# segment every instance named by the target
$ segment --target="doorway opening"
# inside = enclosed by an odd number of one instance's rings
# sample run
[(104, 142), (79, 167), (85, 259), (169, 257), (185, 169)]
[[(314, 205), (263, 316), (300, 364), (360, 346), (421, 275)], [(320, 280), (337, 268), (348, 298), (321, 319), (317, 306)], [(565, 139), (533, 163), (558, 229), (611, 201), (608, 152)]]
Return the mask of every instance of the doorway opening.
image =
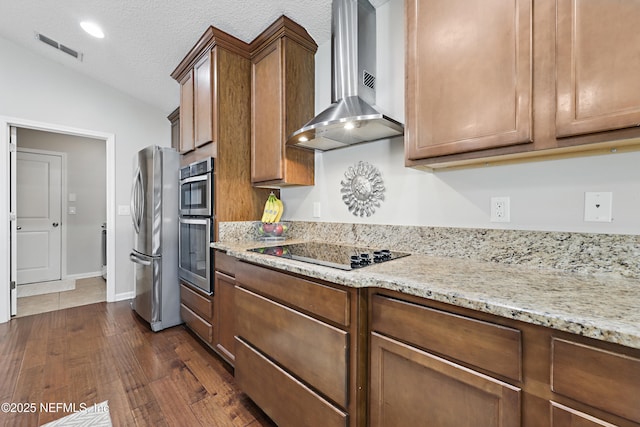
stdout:
[(106, 161), (105, 140), (17, 127), (16, 196), (17, 236), (17, 317), (97, 302), (106, 301), (106, 280), (102, 278), (104, 251), (102, 243), (106, 213)]
[[(4, 284), (0, 280), (0, 322), (6, 321), (13, 315), (31, 314), (25, 310), (19, 311), (17, 297), (21, 285), (36, 284), (53, 298), (58, 297), (58, 309), (76, 305), (84, 305), (81, 297), (77, 297), (75, 302), (61, 299), (71, 286), (77, 288), (102, 284), (101, 300), (115, 301), (115, 266), (109, 261), (115, 259), (115, 248), (112, 230), (115, 225), (115, 196), (114, 192), (115, 170), (115, 136), (111, 134), (17, 119), (0, 118), (0, 145), (4, 148), (0, 156), (0, 164), (6, 165), (8, 174), (0, 177), (0, 186), (10, 190), (11, 200), (3, 213), (0, 205), (0, 217), (7, 216), (9, 226), (0, 225), (0, 236), (5, 235), (8, 242), (6, 256), (0, 256), (0, 275), (5, 275), (9, 279)], [(60, 220), (56, 221), (48, 217), (49, 227), (60, 229), (60, 244), (58, 252), (61, 259), (59, 277), (43, 276), (41, 281), (37, 276), (26, 279), (18, 271), (37, 270), (38, 263), (28, 259), (24, 263), (17, 243), (19, 228), (24, 225), (16, 208), (19, 204), (16, 199), (18, 175), (18, 154), (45, 154), (66, 153), (67, 173), (62, 175), (64, 183), (60, 203)], [(99, 153), (99, 157), (92, 157), (85, 152), (78, 153), (73, 147), (61, 148), (52, 141), (56, 139), (83, 145)], [(29, 158), (30, 166), (25, 168), (27, 172), (37, 175), (48, 169), (39, 164), (37, 159)], [(34, 247), (44, 252), (43, 245), (37, 245), (38, 231), (30, 233)], [(37, 212), (40, 197), (33, 197), (36, 206), (27, 206)], [(79, 163), (73, 157), (79, 157), (83, 160)], [(52, 283), (62, 288), (51, 288)], [(28, 137), (37, 140), (31, 144)], [(94, 196), (101, 193), (97, 202)], [(98, 183), (91, 178), (100, 178)], [(47, 250), (47, 258), (52, 253)], [(42, 293), (41, 289), (32, 292)], [(0, 254), (5, 251), (0, 248)]]

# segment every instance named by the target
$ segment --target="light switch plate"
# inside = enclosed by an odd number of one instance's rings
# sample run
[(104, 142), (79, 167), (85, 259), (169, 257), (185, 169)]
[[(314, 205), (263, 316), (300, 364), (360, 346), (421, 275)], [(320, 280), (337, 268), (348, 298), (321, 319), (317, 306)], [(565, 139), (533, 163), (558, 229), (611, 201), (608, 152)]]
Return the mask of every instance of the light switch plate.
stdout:
[(612, 222), (612, 192), (585, 192), (585, 199), (584, 222)]
[(74, 206), (69, 206), (68, 209), (68, 214), (73, 215), (77, 214), (76, 213), (76, 207)]

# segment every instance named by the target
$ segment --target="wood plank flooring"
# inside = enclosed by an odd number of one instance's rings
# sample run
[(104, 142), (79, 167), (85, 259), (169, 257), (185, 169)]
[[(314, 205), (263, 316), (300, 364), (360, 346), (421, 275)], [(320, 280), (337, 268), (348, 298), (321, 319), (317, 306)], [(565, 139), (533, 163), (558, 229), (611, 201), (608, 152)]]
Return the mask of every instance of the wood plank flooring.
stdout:
[(113, 426), (276, 426), (236, 385), (230, 367), (201, 343), (182, 325), (155, 333), (132, 311), (127, 301), (115, 303), (98, 303), (13, 319), (8, 323), (0, 324), (0, 403), (35, 403), (38, 409), (33, 412), (11, 413), (0, 411), (0, 426), (37, 426), (68, 415), (64, 410), (48, 412), (39, 410), (41, 404), (58, 403), (90, 406), (108, 399)]

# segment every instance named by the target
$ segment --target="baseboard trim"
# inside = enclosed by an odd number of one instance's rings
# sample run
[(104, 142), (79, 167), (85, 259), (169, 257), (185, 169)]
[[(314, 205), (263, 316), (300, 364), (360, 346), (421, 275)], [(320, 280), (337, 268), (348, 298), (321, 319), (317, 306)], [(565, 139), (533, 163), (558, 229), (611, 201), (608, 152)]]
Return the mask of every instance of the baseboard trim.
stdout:
[(135, 298), (135, 293), (134, 291), (130, 291), (130, 292), (119, 293), (115, 295), (115, 298), (113, 302), (121, 301), (125, 300), (129, 300)]
[(70, 274), (66, 275), (65, 279), (72, 279), (76, 280), (90, 278), (97, 277), (101, 277), (103, 272), (99, 271), (94, 271), (96, 272), (91, 272), (74, 274)]

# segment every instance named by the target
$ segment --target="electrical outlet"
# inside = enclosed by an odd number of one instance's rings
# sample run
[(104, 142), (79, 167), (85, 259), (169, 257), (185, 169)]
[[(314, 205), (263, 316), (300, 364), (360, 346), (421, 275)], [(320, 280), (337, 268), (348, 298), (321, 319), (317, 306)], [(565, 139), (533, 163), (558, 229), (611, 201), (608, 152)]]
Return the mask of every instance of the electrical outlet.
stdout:
[(612, 192), (585, 192), (585, 201), (584, 222), (612, 222)]
[(316, 218), (320, 218), (321, 216), (321, 206), (320, 202), (314, 202), (313, 205), (313, 217)]
[(510, 197), (491, 197), (491, 222), (510, 222)]

